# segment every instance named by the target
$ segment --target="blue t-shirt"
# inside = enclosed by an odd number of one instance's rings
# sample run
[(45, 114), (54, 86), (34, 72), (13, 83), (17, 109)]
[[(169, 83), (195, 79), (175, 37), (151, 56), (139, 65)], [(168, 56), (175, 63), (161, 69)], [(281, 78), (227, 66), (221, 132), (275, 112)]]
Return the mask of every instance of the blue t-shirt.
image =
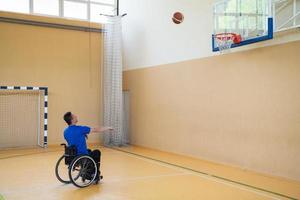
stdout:
[(72, 146), (72, 145), (76, 146), (77, 150), (77, 155), (81, 155), (88, 154), (88, 152), (86, 142), (86, 135), (90, 133), (91, 129), (91, 128), (86, 126), (82, 126), (70, 125), (72, 126), (68, 126), (64, 131), (64, 137), (68, 144), (68, 146)]

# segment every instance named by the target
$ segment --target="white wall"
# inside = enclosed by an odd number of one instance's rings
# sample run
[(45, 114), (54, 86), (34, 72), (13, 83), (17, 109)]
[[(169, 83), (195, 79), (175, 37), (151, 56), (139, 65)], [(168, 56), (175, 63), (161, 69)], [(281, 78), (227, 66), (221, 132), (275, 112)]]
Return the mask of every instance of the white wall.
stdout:
[[(120, 13), (129, 13), (123, 20), (124, 55), (125, 69), (130, 69), (139, 67), (152, 66), (162, 64), (171, 63), (184, 60), (188, 60), (210, 55), (212, 55), (211, 50), (212, 4), (213, 0), (139, 0), (120, 0)], [(174, 24), (171, 19), (174, 12), (179, 11), (184, 14), (185, 18), (184, 22), (178, 25)]]
[[(194, 59), (206, 57), (214, 55), (219, 55), (219, 53), (212, 53), (211, 48), (211, 35), (213, 31), (213, 23), (212, 8), (215, 0), (125, 0), (120, 0), (120, 14), (127, 13), (128, 15), (123, 18), (123, 27), (124, 61), (125, 70), (140, 68)], [(273, 40), (266, 41), (233, 49), (232, 52), (240, 51), (298, 40), (300, 40), (300, 28), (295, 30), (277, 34)], [(171, 19), (174, 12), (179, 11), (184, 14), (185, 18), (184, 22), (178, 25), (174, 24)]]

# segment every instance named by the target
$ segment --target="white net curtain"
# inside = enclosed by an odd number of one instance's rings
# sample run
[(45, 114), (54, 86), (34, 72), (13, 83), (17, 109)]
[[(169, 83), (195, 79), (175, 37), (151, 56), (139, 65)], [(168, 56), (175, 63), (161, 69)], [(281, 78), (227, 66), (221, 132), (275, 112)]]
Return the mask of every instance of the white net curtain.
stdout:
[(109, 126), (115, 129), (112, 131), (108, 131), (104, 133), (104, 144), (107, 146), (122, 146), (127, 144), (128, 140), (127, 135), (125, 130), (124, 132), (123, 115), (123, 106), (122, 83), (122, 71), (123, 67), (122, 62), (122, 35), (121, 16), (115, 16), (113, 17), (108, 17), (107, 22), (104, 26), (104, 74), (103, 78), (104, 94), (104, 126)]

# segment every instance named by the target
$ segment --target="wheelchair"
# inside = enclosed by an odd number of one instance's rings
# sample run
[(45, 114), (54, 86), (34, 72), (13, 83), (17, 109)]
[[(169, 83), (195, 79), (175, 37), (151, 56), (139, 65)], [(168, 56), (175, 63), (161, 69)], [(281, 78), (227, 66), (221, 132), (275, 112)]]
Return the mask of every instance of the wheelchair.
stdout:
[(77, 150), (75, 146), (71, 146), (69, 147), (68, 148), (66, 144), (61, 144), (61, 146), (64, 146), (65, 153), (59, 159), (56, 164), (55, 171), (56, 176), (59, 181), (63, 183), (67, 184), (71, 183), (80, 188), (83, 188), (91, 185), (94, 181), (96, 184), (104, 177), (99, 174), (97, 178), (98, 167), (97, 169), (97, 164), (91, 156), (85, 155), (76, 156), (77, 154)]

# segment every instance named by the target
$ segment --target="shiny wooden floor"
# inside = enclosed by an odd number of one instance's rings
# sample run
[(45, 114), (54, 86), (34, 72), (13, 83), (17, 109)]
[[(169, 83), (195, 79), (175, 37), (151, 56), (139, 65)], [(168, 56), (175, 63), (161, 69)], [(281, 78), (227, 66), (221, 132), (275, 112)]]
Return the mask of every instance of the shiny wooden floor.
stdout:
[(81, 189), (77, 188), (71, 184), (65, 185), (57, 181), (54, 172), (54, 168), (57, 160), (63, 153), (62, 149), (57, 147), (51, 147), (47, 149), (26, 149), (4, 150), (0, 151), (0, 197), (6, 200), (15, 199), (27, 199), (31, 200), (38, 199), (48, 200), (53, 199), (76, 199), (85, 200), (92, 199), (115, 200), (125, 200), (129, 199), (138, 200), (161, 200), (203, 199), (208, 200), (213, 199), (224, 200), (228, 199), (232, 200), (287, 199), (299, 199), (300, 195), (300, 183), (293, 181), (261, 175), (239, 169), (207, 162), (201, 160), (158, 151), (139, 147), (130, 147), (118, 149), (111, 149), (102, 147), (98, 147), (102, 152), (102, 161), (101, 168), (104, 178), (100, 184)]

